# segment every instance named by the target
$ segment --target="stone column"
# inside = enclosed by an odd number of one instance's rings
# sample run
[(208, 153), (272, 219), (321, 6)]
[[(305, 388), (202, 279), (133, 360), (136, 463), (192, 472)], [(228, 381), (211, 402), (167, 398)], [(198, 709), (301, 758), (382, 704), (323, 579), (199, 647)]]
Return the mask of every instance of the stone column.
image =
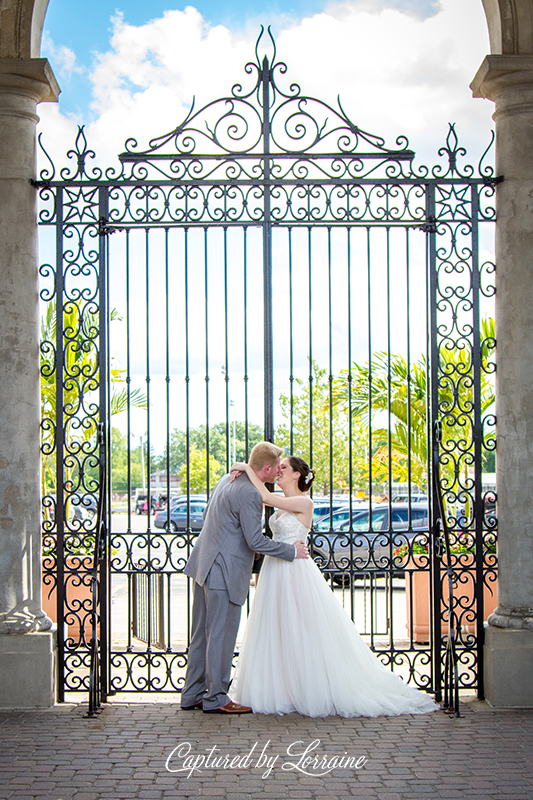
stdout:
[(0, 483), (0, 676), (0, 707), (47, 707), (54, 703), (54, 636), (51, 622), (41, 610), (40, 458), (39, 324), (38, 304), (38, 263), (36, 209), (36, 191), (29, 181), (35, 177), (36, 163), (35, 145), (36, 105), (42, 101), (56, 101), (59, 90), (47, 59), (0, 59)]
[(533, 707), (533, 299), (533, 55), (492, 55), (486, 57), (471, 86), (475, 97), (484, 97), (494, 101), (496, 130), (496, 175), (503, 175), (504, 181), (497, 186), (496, 261), (496, 313), (497, 361), (496, 383), (497, 413), (497, 481), (499, 530), (498, 553), (498, 608), (489, 619), (485, 634), (485, 694), (490, 704), (500, 707)]

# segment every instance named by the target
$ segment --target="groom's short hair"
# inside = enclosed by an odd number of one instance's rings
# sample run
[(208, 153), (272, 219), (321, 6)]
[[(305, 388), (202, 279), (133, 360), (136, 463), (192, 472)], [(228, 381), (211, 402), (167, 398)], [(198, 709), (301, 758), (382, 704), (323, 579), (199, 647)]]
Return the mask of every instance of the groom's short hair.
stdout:
[(276, 464), (278, 460), (284, 452), (283, 449), (269, 442), (260, 442), (252, 449), (249, 460), (249, 463), (253, 470), (257, 472), (261, 471), (265, 466)]

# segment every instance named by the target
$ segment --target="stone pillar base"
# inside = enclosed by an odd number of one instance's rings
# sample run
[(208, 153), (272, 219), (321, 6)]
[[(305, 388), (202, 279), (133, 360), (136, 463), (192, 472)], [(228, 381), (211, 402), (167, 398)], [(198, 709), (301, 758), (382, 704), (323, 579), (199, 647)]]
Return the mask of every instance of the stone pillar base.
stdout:
[(486, 699), (494, 708), (533, 708), (533, 630), (506, 629), (487, 626), (485, 630), (484, 655), (484, 678)]
[(49, 708), (54, 705), (56, 698), (56, 660), (57, 646), (55, 632), (35, 632), (37, 633), (0, 635), (0, 709), (23, 708)]

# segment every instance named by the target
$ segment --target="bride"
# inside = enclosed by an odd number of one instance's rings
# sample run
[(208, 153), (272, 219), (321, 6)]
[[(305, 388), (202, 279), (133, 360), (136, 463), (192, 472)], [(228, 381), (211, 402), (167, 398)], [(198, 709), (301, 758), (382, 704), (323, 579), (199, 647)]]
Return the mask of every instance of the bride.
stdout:
[[(427, 713), (438, 708), (427, 694), (406, 685), (400, 678), (385, 667), (369, 649), (331, 591), (312, 559), (296, 559), (291, 562), (266, 556), (261, 570), (234, 677), (229, 693), (233, 701), (249, 706), (257, 713), (274, 714), (298, 713), (312, 717), (339, 715), (343, 717), (393, 715), (408, 713)], [(247, 464), (237, 463), (232, 466), (232, 480), (245, 471), (266, 504), (278, 509), (269, 522), (275, 538), (288, 543), (304, 538), (311, 527), (314, 503), (307, 494), (314, 480), (314, 472), (301, 458), (290, 456), (282, 460), (277, 482), (284, 495), (270, 493)]]

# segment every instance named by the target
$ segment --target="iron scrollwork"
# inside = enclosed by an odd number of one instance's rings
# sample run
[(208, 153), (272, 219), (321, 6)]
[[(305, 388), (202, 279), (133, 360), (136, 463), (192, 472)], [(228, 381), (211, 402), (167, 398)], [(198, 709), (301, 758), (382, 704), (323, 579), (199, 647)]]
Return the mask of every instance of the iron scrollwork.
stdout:
[[(39, 223), (60, 231), (57, 263), (41, 266), (43, 319), (41, 357), (43, 403), (42, 450), (44, 464), (43, 531), (45, 581), (51, 593), (57, 588), (63, 692), (90, 688), (91, 657), (94, 665), (94, 607), (90, 599), (80, 599), (80, 589), (94, 586), (94, 546), (103, 540), (98, 519), (87, 513), (103, 490), (97, 429), (105, 416), (109, 374), (105, 349), (107, 314), (105, 295), (108, 235), (117, 231), (228, 228), (299, 229), (400, 229), (425, 232), (429, 243), (432, 321), (430, 361), (420, 382), (424, 399), (430, 397), (426, 429), (437, 419), (442, 425), (439, 480), (458, 584), (454, 596), (457, 631), (455, 643), (459, 687), (480, 687), (479, 621), (483, 602), (481, 586), (492, 587), (496, 577), (496, 494), (481, 492), (481, 458), (495, 448), (495, 413), (490, 399), (494, 364), (495, 332), (481, 317), (480, 300), (494, 295), (494, 264), (478, 259), (478, 225), (495, 220), (494, 194), (501, 177), (495, 176), (485, 151), (476, 170), (467, 164), (453, 124), (439, 153), (444, 162), (430, 169), (417, 165), (406, 137), (398, 137), (393, 148), (352, 121), (339, 100), (336, 107), (302, 93), (298, 84), (286, 84), (287, 65), (278, 60), (272, 34), (273, 57), (260, 56), (261, 31), (254, 59), (245, 66), (246, 82), (234, 84), (229, 94), (197, 109), (194, 101), (184, 120), (165, 135), (153, 138), (144, 150), (133, 137), (127, 141), (115, 167), (100, 167), (81, 127), (65, 167), (57, 171), (51, 161), (34, 184), (40, 195)], [(408, 531), (350, 531), (314, 537), (325, 576), (351, 590), (359, 579), (374, 587), (378, 575), (411, 582), (415, 572), (422, 572), (435, 583), (439, 621), (432, 634), (436, 647), (417, 641), (377, 648), (384, 663), (405, 668), (409, 679), (423, 688), (435, 689), (440, 679), (437, 665), (447, 646), (439, 628), (449, 612), (429, 528), (416, 530), (410, 519)], [(106, 555), (110, 574), (129, 580), (134, 573), (163, 574), (164, 586), (181, 574), (195, 534), (191, 529), (177, 532), (152, 530), (110, 532)], [(163, 652), (134, 652), (131, 647), (109, 652), (109, 689), (125, 691), (178, 691), (187, 653), (173, 651), (169, 640)], [(459, 590), (469, 582), (476, 587), (473, 601)], [(104, 604), (110, 600), (102, 588), (99, 597)], [(412, 370), (404, 379), (412, 387)]]

